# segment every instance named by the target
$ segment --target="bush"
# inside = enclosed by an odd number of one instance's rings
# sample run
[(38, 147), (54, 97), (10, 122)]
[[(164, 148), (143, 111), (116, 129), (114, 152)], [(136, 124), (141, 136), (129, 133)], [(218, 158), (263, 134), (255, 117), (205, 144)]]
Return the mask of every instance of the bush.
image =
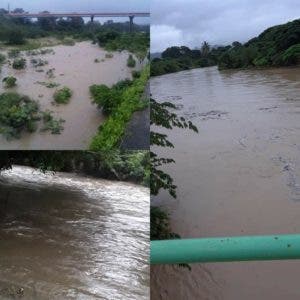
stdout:
[(16, 58), (20, 55), (20, 51), (16, 49), (11, 49), (13, 50), (8, 51), (8, 57), (11, 58)]
[(21, 45), (25, 44), (25, 38), (24, 34), (21, 30), (17, 29), (12, 29), (7, 32), (7, 43), (10, 45)]
[[(121, 139), (124, 134), (127, 123), (129, 122), (134, 112), (145, 107), (148, 103), (141, 101), (142, 94), (149, 79), (149, 64), (142, 70), (140, 78), (134, 80), (132, 83), (128, 84), (128, 81), (124, 81), (111, 89), (102, 87), (99, 91), (96, 86), (89, 88), (96, 104), (101, 98), (104, 102), (110, 95), (112, 89), (117, 95), (116, 105), (113, 108), (110, 115), (104, 123), (99, 128), (98, 134), (94, 137), (90, 146), (90, 150), (95, 151), (109, 151), (115, 149), (120, 143)], [(120, 86), (124, 86), (124, 88), (120, 88)], [(104, 91), (107, 96), (104, 96)]]
[(72, 95), (72, 92), (67, 86), (55, 91), (53, 98), (54, 97), (55, 102), (59, 104), (67, 104), (69, 101)]
[(5, 61), (6, 57), (5, 55), (0, 53), (0, 64), (1, 64)]
[(20, 137), (22, 131), (26, 131), (31, 132), (36, 129), (35, 123), (39, 120), (39, 106), (37, 102), (30, 99), (29, 97), (17, 94), (18, 93), (4, 93), (0, 95), (0, 132), (5, 135), (7, 139), (12, 139)]
[(36, 68), (37, 67), (44, 66), (48, 64), (48, 61), (47, 60), (43, 60), (39, 58), (40, 59), (31, 59), (31, 61), (32, 65)]
[(64, 127), (61, 125), (66, 121), (62, 119), (55, 120), (52, 114), (52, 112), (48, 111), (46, 111), (42, 113), (42, 118), (44, 125), (41, 131), (50, 131), (52, 135), (53, 134), (60, 134), (63, 129), (64, 131)]
[(142, 72), (138, 71), (134, 70), (133, 72), (132, 70), (132, 77), (135, 79), (140, 77), (141, 73)]
[(5, 83), (5, 87), (7, 88), (10, 88), (16, 86), (16, 82), (17, 80), (16, 78), (12, 76), (7, 76), (9, 77), (6, 77), (1, 81)]
[(134, 68), (136, 66), (136, 62), (132, 55), (130, 54), (127, 60), (127, 66), (131, 68)]
[(26, 59), (22, 58), (18, 58), (14, 60), (12, 66), (15, 69), (24, 69), (26, 66)]
[(62, 40), (62, 44), (65, 45), (70, 46), (74, 46), (75, 45), (75, 41), (71, 38), (65, 38)]
[(105, 56), (105, 58), (113, 58), (113, 54), (111, 53), (106, 53)]

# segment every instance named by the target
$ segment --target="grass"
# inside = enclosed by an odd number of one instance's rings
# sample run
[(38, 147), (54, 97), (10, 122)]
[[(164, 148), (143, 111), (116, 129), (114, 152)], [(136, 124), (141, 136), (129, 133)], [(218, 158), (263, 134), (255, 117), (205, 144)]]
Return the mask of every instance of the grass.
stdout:
[(142, 71), (140, 77), (134, 80), (132, 84), (123, 91), (121, 98), (121, 102), (114, 110), (106, 120), (99, 128), (97, 135), (93, 139), (90, 145), (90, 150), (95, 151), (109, 151), (114, 149), (118, 146), (125, 131), (126, 125), (130, 120), (134, 112), (145, 107), (148, 103), (141, 101), (141, 97), (143, 93), (148, 80), (149, 80), (150, 67), (148, 64)]
[(45, 82), (37, 81), (36, 83), (44, 86), (48, 88), (52, 88), (60, 86), (60, 84), (55, 82)]
[(68, 87), (64, 87), (62, 88), (58, 90), (57, 89), (53, 96), (53, 97), (56, 103), (61, 104), (65, 104), (69, 103), (70, 99), (72, 95), (72, 91)]

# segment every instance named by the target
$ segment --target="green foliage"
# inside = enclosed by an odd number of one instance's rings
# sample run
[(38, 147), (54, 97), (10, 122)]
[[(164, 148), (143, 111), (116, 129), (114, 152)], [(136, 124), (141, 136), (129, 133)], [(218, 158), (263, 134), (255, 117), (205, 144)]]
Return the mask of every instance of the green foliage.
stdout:
[(48, 61), (46, 60), (42, 60), (41, 58), (37, 59), (33, 58), (32, 60), (31, 58), (31, 65), (32, 63), (33, 67), (37, 68), (36, 67), (44, 66), (48, 64)]
[(0, 170), (11, 168), (13, 164), (26, 165), (36, 168), (38, 168), (45, 172), (50, 171), (79, 172), (93, 176), (116, 180), (131, 181), (141, 184), (147, 185), (147, 177), (149, 173), (149, 151), (124, 151), (114, 150), (116, 151), (102, 152), (72, 151), (2, 151), (0, 158)]
[(118, 146), (123, 135), (127, 124), (131, 118), (134, 111), (145, 107), (145, 103), (141, 101), (141, 98), (148, 80), (149, 78), (149, 66), (146, 66), (142, 72), (140, 78), (136, 79), (130, 84), (126, 80), (117, 84), (111, 89), (102, 86), (99, 90), (96, 85), (90, 89), (95, 103), (105, 103), (105, 97), (111, 97), (112, 101), (109, 105), (113, 105), (109, 116), (104, 123), (99, 128), (98, 134), (94, 137), (90, 146), (90, 149), (94, 151), (110, 151)]
[(16, 82), (17, 80), (16, 78), (12, 76), (7, 76), (9, 77), (6, 77), (1, 81), (5, 83), (5, 87), (7, 88), (11, 88), (15, 86), (16, 86)]
[(53, 117), (52, 112), (48, 111), (44, 111), (46, 112), (42, 112), (42, 118), (44, 125), (41, 130), (42, 131), (50, 131), (52, 135), (53, 134), (60, 134), (64, 129), (65, 128), (61, 125), (66, 121), (62, 119), (58, 119), (58, 120)]
[(105, 47), (107, 43), (112, 41), (119, 37), (120, 35), (120, 33), (114, 30), (104, 30), (106, 31), (99, 32), (96, 37), (99, 45), (101, 47)]
[(0, 64), (4, 63), (5, 59), (6, 61), (6, 56), (5, 55), (0, 53)]
[(113, 54), (111, 53), (106, 53), (105, 56), (105, 58), (110, 58), (108, 59), (113, 58)]
[(75, 41), (71, 38), (66, 38), (62, 40), (62, 44), (65, 45), (70, 46), (74, 46), (75, 45)]
[(6, 33), (6, 39), (8, 44), (11, 45), (21, 45), (25, 44), (25, 36), (21, 29), (13, 28), (11, 29), (9, 29)]
[(177, 234), (172, 232), (171, 228), (170, 227), (170, 221), (168, 213), (160, 207), (152, 206), (150, 208), (150, 217), (151, 215), (150, 222), (150, 229), (151, 227), (150, 235), (150, 239), (153, 240), (160, 240), (173, 239), (177, 239), (181, 237)]
[(132, 77), (135, 79), (140, 77), (141, 73), (140, 71), (133, 70), (132, 73)]
[(72, 91), (67, 87), (63, 87), (62, 89), (56, 90), (53, 97), (56, 103), (61, 104), (67, 104), (72, 96)]
[(7, 139), (12, 139), (20, 137), (22, 131), (26, 131), (33, 132), (36, 128), (35, 123), (40, 119), (38, 114), (39, 108), (38, 103), (30, 99), (29, 97), (20, 95), (16, 93), (4, 93), (0, 95), (0, 133), (6, 136)]
[(201, 50), (192, 50), (185, 46), (177, 47), (171, 47), (166, 49), (161, 55), (162, 58), (154, 58), (151, 62), (151, 76), (156, 76), (165, 74), (170, 73), (179, 72), (177, 71), (187, 70), (195, 68), (212, 66), (217, 64), (217, 60), (219, 52), (222, 51), (221, 48), (216, 49), (212, 49), (208, 43), (204, 42), (202, 46)]
[(225, 53), (219, 59), (219, 69), (241, 68), (275, 66), (284, 66), (295, 65), (299, 63), (300, 25), (300, 18), (291, 22), (281, 25), (274, 26), (267, 29), (258, 36), (250, 40), (243, 45), (237, 42), (233, 43)]
[(120, 34), (113, 39), (110, 40), (105, 43), (105, 49), (109, 51), (121, 51), (126, 50), (130, 52), (135, 54), (139, 59), (143, 59), (147, 54), (148, 50), (150, 46), (150, 37), (148, 33), (144, 33), (142, 32), (140, 33), (128, 34), (126, 33)]
[(60, 86), (60, 85), (59, 83), (51, 82), (45, 82), (37, 81), (36, 83), (44, 86), (48, 88), (52, 88)]
[(20, 55), (20, 51), (17, 49), (13, 49), (9, 51), (8, 52), (8, 57), (11, 58), (16, 58)]
[(26, 66), (26, 59), (22, 58), (18, 58), (14, 59), (12, 66), (15, 69), (24, 69)]
[(136, 62), (132, 55), (130, 54), (127, 60), (127, 66), (131, 68), (134, 68), (136, 66)]

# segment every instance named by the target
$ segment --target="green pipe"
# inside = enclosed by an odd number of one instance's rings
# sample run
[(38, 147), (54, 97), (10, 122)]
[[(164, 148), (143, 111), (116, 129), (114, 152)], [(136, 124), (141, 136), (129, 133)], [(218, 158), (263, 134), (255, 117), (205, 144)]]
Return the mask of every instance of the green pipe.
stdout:
[(212, 262), (248, 261), (261, 260), (300, 259), (300, 234), (291, 234), (289, 235), (277, 235), (255, 236), (222, 237), (193, 239), (185, 239), (167, 240), (151, 241), (150, 252), (150, 260), (151, 264), (170, 264), (189, 263)]

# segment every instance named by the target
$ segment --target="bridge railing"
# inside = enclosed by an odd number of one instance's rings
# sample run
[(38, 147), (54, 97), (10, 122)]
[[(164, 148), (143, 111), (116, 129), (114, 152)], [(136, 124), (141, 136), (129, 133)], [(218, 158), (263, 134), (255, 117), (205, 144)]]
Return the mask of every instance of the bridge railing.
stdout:
[(164, 240), (156, 241), (151, 241), (150, 252), (150, 260), (151, 264), (169, 264), (192, 263), (219, 262), (247, 261), (274, 260), (300, 259), (300, 234), (291, 234), (289, 235), (276, 235), (254, 236), (220, 237), (211, 238), (189, 239)]

